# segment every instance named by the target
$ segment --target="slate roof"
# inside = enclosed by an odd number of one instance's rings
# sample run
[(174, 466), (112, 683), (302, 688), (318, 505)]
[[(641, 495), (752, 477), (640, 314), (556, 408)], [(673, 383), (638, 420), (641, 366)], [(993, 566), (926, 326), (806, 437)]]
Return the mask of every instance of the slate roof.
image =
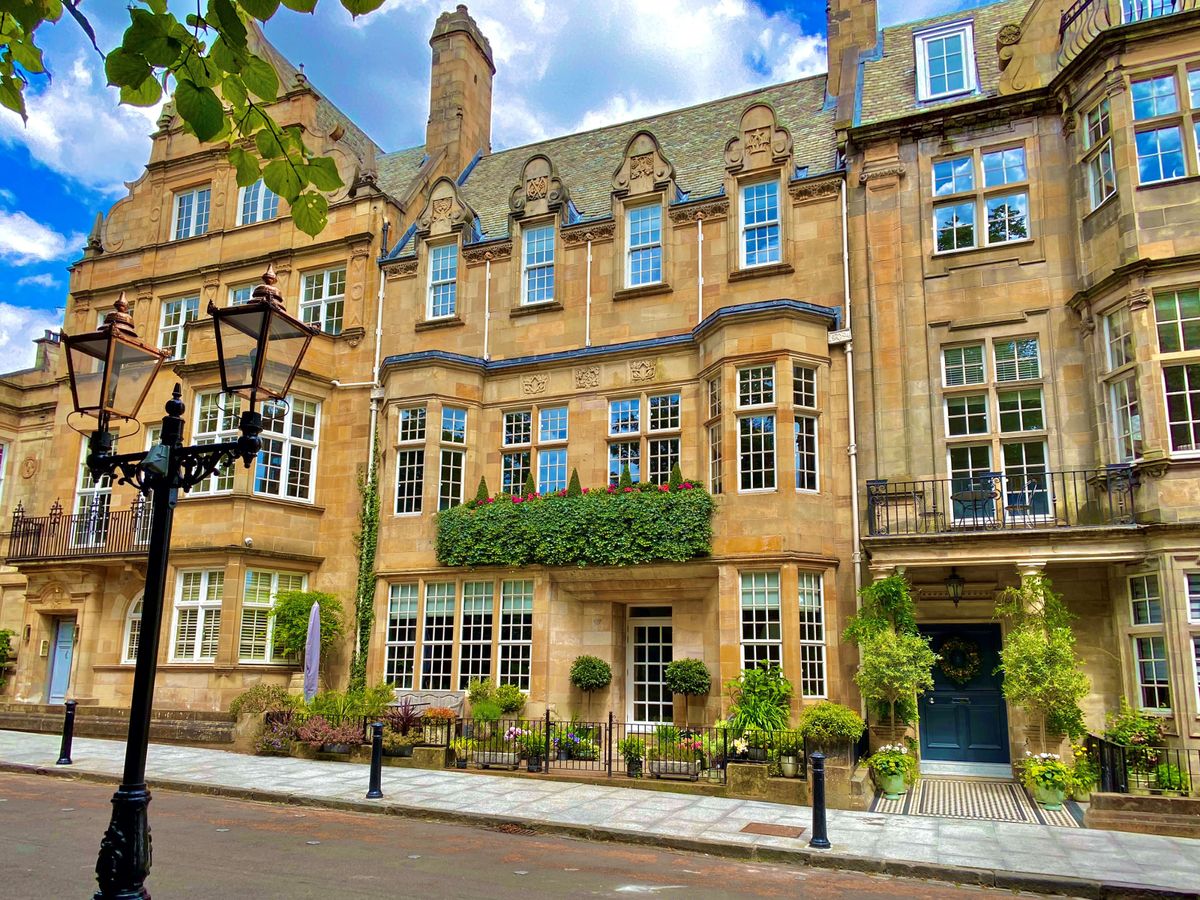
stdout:
[[(831, 171), (836, 167), (836, 138), (833, 126), (834, 110), (824, 110), (826, 76), (822, 74), (628, 122), (508, 149), (482, 157), (460, 189), (464, 198), (476, 211), (486, 240), (508, 235), (509, 195), (519, 181), (524, 163), (537, 152), (547, 155), (569, 191), (571, 200), (583, 219), (602, 218), (611, 215), (612, 174), (622, 161), (626, 144), (639, 130), (650, 130), (658, 140), (664, 156), (674, 165), (676, 186), (692, 200), (721, 192), (725, 170), (723, 151), (729, 139), (735, 137), (742, 112), (753, 102), (765, 101), (775, 108), (780, 124), (792, 133), (795, 165), (815, 175)], [(408, 186), (425, 153), (419, 146), (380, 157), (379, 162), (380, 186), (396, 196)]]
[[(953, 107), (975, 102), (984, 97), (998, 97), (999, 73), (996, 38), (1001, 27), (1009, 23), (1020, 24), (1034, 0), (1001, 0), (988, 5), (884, 29), (882, 33), (882, 58), (866, 61), (860, 91), (860, 107), (855, 116), (855, 125), (868, 125), (897, 119), (929, 109)], [(978, 92), (944, 100), (917, 102), (915, 53), (913, 33), (935, 24), (973, 19)]]

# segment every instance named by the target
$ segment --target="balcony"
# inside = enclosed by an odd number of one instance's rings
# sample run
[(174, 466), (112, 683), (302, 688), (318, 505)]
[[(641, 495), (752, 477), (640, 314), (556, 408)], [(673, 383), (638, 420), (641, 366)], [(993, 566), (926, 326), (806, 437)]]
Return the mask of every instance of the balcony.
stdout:
[(1077, 56), (1101, 33), (1109, 29), (1200, 9), (1200, 0), (1077, 0), (1061, 16), (1059, 31), (1060, 41), (1058, 64), (1061, 69)]
[(14, 510), (7, 563), (68, 559), (133, 556), (144, 556), (148, 550), (151, 515), (150, 505), (139, 494), (128, 509), (111, 511), (108, 494), (99, 496), (79, 513), (64, 516), (61, 504), (56, 501), (48, 516), (29, 517), (20, 504)]
[(866, 493), (869, 536), (916, 536), (1065, 528), (1097, 528), (1135, 525), (1133, 495), (1136, 484), (1128, 464), (1103, 469), (1011, 475), (989, 472), (959, 477), (913, 481), (868, 480)]

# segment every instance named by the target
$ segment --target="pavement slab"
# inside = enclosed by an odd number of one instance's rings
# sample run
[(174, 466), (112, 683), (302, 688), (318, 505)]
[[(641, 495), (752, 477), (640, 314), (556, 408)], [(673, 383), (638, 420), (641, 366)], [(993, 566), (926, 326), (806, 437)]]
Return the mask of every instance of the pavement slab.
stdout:
[[(524, 822), (539, 831), (574, 833), (742, 856), (749, 852), (818, 866), (892, 872), (917, 871), (925, 876), (1036, 890), (1066, 876), (1063, 892), (1098, 895), (1120, 883), (1174, 890), (1180, 896), (1200, 897), (1200, 840), (1118, 832), (1073, 830), (1050, 826), (828, 810), (831, 851), (808, 850), (812, 821), (810, 808), (705, 795), (665, 794), (612, 785), (544, 781), (455, 770), (435, 771), (389, 767), (383, 770), (383, 800), (364, 800), (369, 768), (364, 764), (247, 756), (223, 750), (155, 744), (148, 754), (148, 781), (179, 789), (193, 789), (302, 804), (307, 800), (357, 810), (396, 811), (489, 824), (505, 821)], [(71, 767), (56, 767), (58, 736), (0, 730), (0, 767), (116, 781), (123, 765), (124, 742), (76, 737)], [(805, 828), (799, 839), (752, 834), (741, 831), (749, 822)]]

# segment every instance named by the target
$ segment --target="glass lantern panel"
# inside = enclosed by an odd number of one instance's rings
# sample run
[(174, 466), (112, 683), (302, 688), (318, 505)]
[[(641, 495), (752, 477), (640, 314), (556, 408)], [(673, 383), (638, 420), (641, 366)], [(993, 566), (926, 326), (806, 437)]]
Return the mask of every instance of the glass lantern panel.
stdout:
[(115, 415), (130, 418), (136, 417), (145, 396), (163, 360), (159, 354), (138, 344), (126, 343), (118, 337), (114, 343), (110, 377), (106, 385), (105, 410)]
[(246, 306), (223, 310), (215, 316), (218, 333), (221, 369), (223, 373), (226, 391), (239, 393), (248, 398), (254, 383), (258, 358), (259, 340), (270, 312), (254, 302)]
[(101, 404), (101, 395), (106, 372), (106, 356), (108, 344), (108, 335), (101, 333), (91, 333), (71, 338), (68, 343), (68, 356), (76, 407), (79, 412), (94, 415), (98, 415)]
[(265, 350), (267, 357), (260, 383), (260, 394), (276, 398), (285, 397), (296, 369), (313, 334), (301, 325), (279, 315), (271, 318), (269, 337)]

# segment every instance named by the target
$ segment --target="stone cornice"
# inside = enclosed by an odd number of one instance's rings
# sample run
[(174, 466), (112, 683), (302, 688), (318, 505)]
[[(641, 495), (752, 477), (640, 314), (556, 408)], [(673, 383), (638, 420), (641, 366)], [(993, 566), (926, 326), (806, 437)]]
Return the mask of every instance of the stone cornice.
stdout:
[(1188, 268), (1200, 266), (1200, 252), (1161, 259), (1143, 258), (1116, 268), (1109, 275), (1089, 287), (1076, 292), (1067, 302), (1067, 306), (1079, 312), (1097, 299), (1109, 293), (1115, 288), (1122, 286), (1132, 278), (1148, 275), (1153, 272), (1181, 268)]
[(794, 181), (788, 185), (788, 191), (794, 202), (802, 202), (836, 196), (840, 193), (841, 185), (843, 181), (841, 174), (837, 175)]
[(873, 166), (869, 165), (865, 166), (859, 177), (860, 183), (865, 184), (871, 181), (894, 177), (898, 179), (904, 177), (907, 170), (903, 163), (896, 163)]
[(513, 246), (511, 239), (504, 239), (464, 247), (462, 252), (464, 261), (467, 265), (475, 265), (490, 261), (494, 261), (502, 259), (508, 259), (512, 253)]
[(615, 235), (615, 222), (611, 219), (582, 223), (561, 229), (562, 239), (565, 246), (576, 246), (585, 244), (590, 241), (595, 242), (611, 241)]
[(727, 216), (729, 212), (729, 202), (726, 198), (695, 201), (671, 207), (669, 211), (669, 216), (672, 222), (677, 225), (689, 224), (698, 220), (705, 220), (713, 218), (721, 218)]

